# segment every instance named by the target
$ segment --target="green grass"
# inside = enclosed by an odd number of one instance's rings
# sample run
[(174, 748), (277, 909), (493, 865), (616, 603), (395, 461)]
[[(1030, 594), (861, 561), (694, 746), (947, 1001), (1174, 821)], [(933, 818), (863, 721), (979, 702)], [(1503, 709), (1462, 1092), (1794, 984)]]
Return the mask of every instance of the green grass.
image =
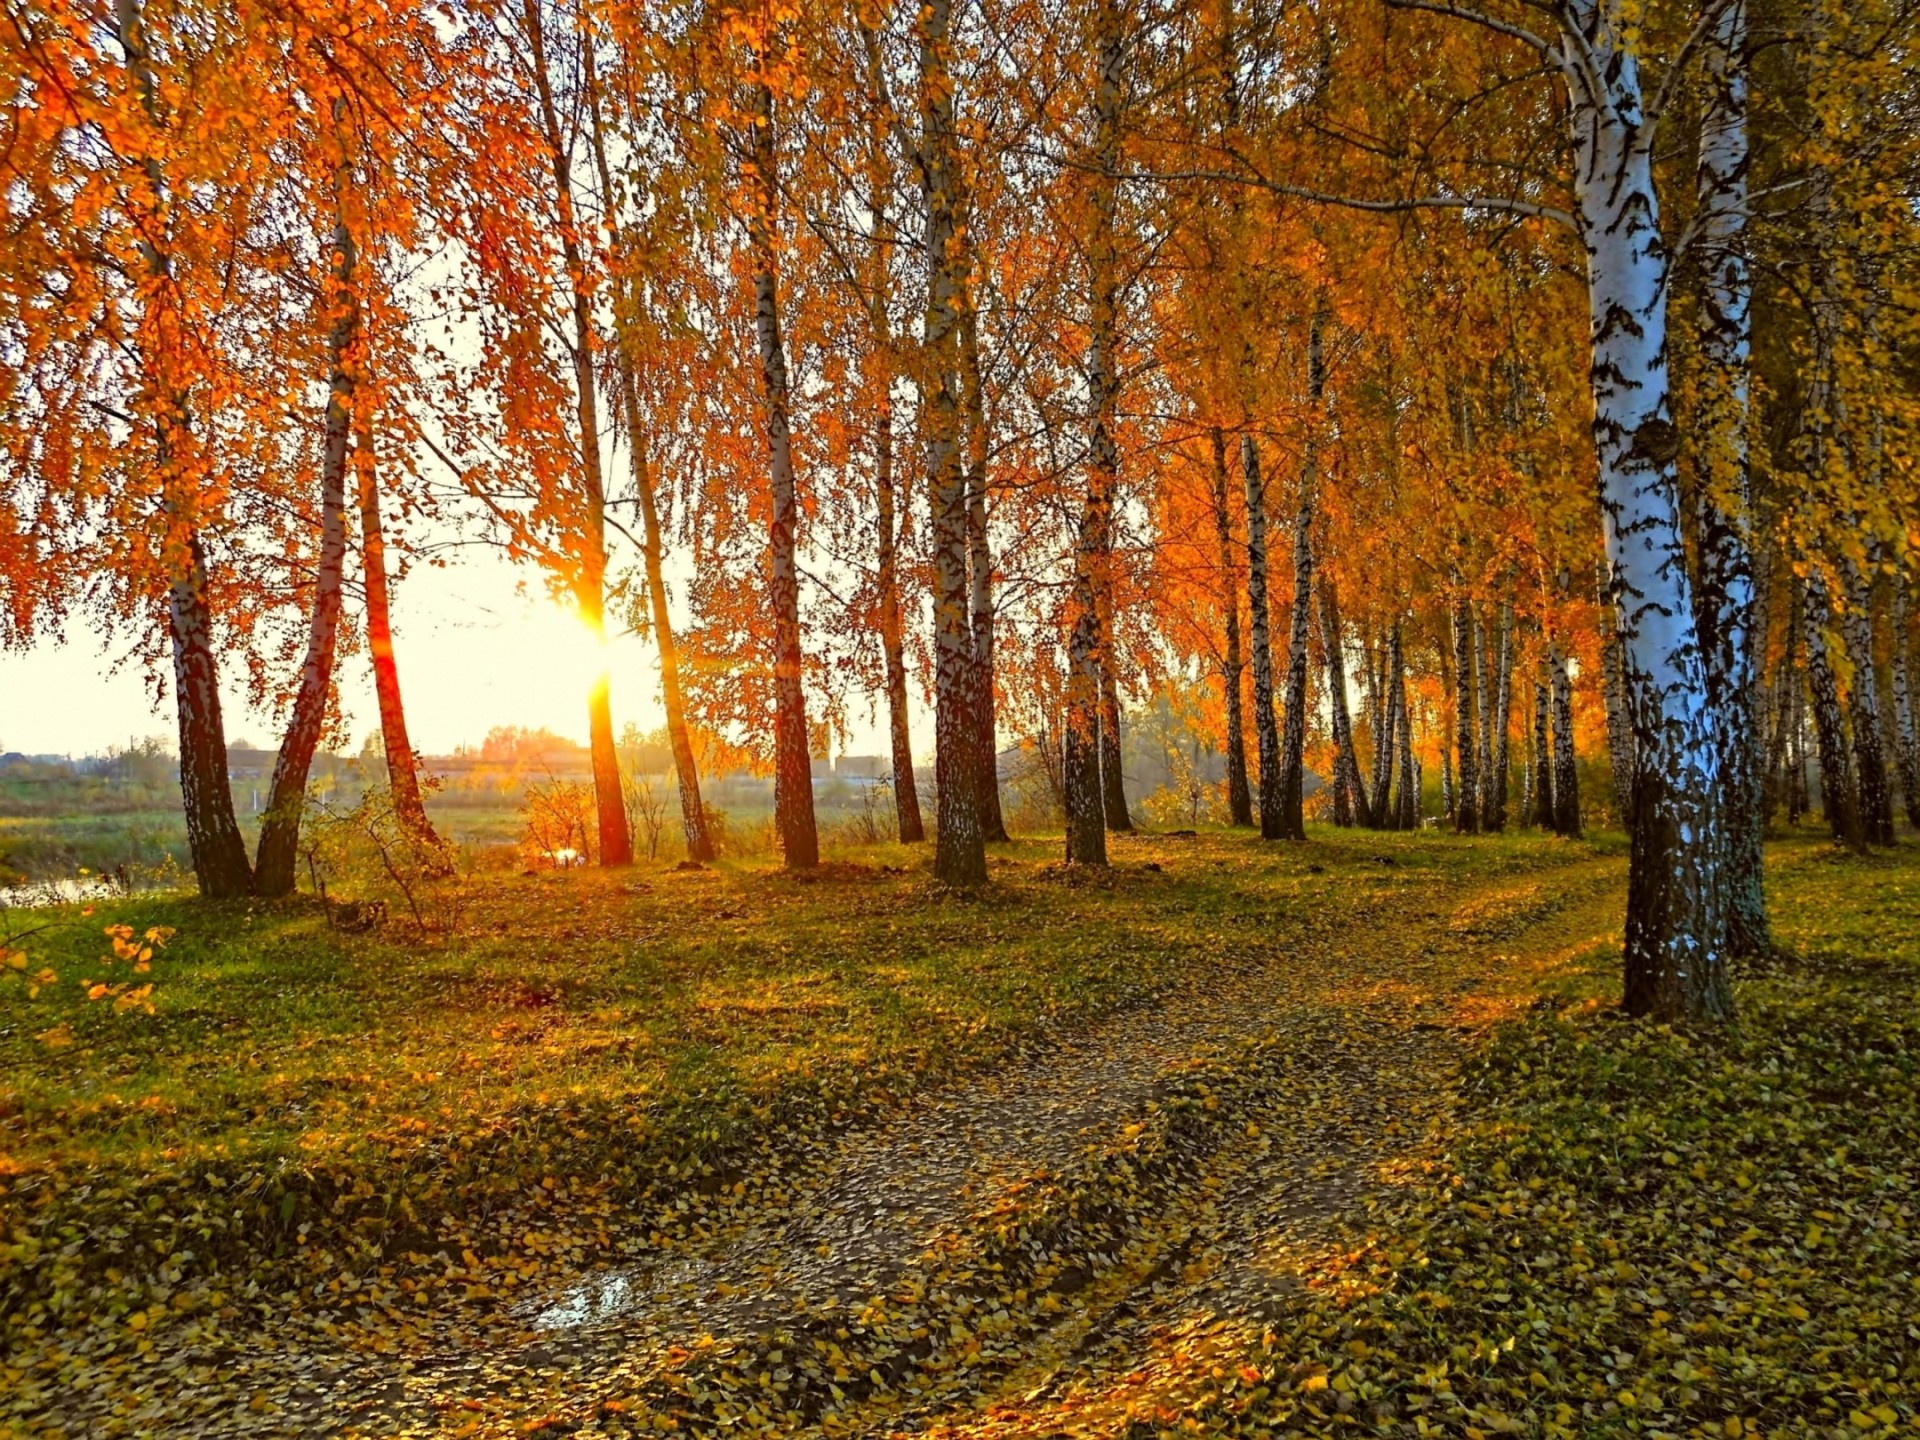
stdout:
[[(1389, 837), (1321, 831), (1307, 847), (1261, 847), (1247, 834), (1117, 841), (1111, 878), (1065, 875), (1054, 839), (998, 849), (987, 894), (951, 895), (929, 884), (926, 850), (884, 846), (832, 857), (817, 877), (788, 877), (759, 862), (708, 870), (486, 874), (433, 897), (447, 928), (421, 940), (397, 917), (370, 935), (336, 931), (312, 901), (220, 905), (156, 895), (45, 914), (58, 924), (25, 942), (28, 964), (0, 981), (0, 1221), (13, 1243), (0, 1257), (0, 1309), (40, 1326), (101, 1300), (101, 1274), (135, 1287), (164, 1255), (191, 1272), (255, 1273), (325, 1253), (369, 1262), (433, 1248), (502, 1245), (491, 1218), (524, 1204), (530, 1189), (554, 1196), (546, 1222), (597, 1225), (676, 1185), (706, 1183), (747, 1145), (777, 1145), (782, 1126), (828, 1126), (1028, 1038), (1048, 1019), (1086, 1017), (1178, 983), (1205, 983), (1195, 961), (1249, 935), (1266, 944), (1367, 920), (1378, 906), (1423, 905), (1445, 888), (1505, 872), (1520, 877), (1592, 852), (1531, 835), (1465, 844), (1437, 835)], [(106, 924), (175, 929), (145, 977), (107, 960)], [(152, 983), (152, 1015), (85, 998), (89, 982)], [(59, 977), (30, 999), (27, 984), (45, 968)], [(1398, 863), (1384, 870), (1370, 856), (1388, 848)]]
[(1738, 1025), (1707, 1033), (1631, 1022), (1578, 996), (1618, 992), (1601, 956), (1562, 956), (1544, 988), (1562, 1000), (1490, 1036), (1472, 1070), (1466, 1098), (1444, 1124), (1441, 1177), (1378, 1217), (1359, 1264), (1323, 1275), (1238, 1377), (1204, 1399), (1190, 1418), (1205, 1432), (1593, 1436), (1889, 1436), (1920, 1428), (1920, 947), (1920, 851), (1910, 846), (1860, 859), (1800, 837), (1769, 853), (1769, 899), (1777, 937), (1791, 955), (1737, 972)]

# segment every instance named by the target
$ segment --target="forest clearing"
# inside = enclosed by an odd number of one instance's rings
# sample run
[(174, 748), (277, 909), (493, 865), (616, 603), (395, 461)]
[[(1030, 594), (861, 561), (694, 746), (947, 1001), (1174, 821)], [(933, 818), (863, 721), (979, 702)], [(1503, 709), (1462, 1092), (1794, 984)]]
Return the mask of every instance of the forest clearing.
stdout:
[[(0, 1040), (8, 1075), (8, 1419), (24, 1434), (926, 1433), (956, 1435), (1354, 1433), (1867, 1434), (1910, 1428), (1920, 1108), (1915, 1102), (1920, 873), (1911, 848), (1861, 861), (1806, 837), (1775, 846), (1768, 871), (1784, 958), (1739, 974), (1740, 1029), (1719, 1035), (1637, 1027), (1614, 1012), (1624, 858), (1618, 842), (1316, 833), (1279, 852), (1232, 833), (1128, 838), (1101, 877), (1060, 866), (1052, 843), (1011, 847), (980, 895), (933, 890), (908, 851), (847, 852), (804, 879), (757, 866), (534, 876), (471, 898), (459, 926), (426, 945), (331, 929), (316, 905), (128, 900), (44, 940), (51, 964), (86, 968), (101, 920), (175, 930), (150, 963), (159, 1008), (139, 1024), (51, 988)], [(49, 1054), (32, 1032), (60, 1021), (71, 1037)]]

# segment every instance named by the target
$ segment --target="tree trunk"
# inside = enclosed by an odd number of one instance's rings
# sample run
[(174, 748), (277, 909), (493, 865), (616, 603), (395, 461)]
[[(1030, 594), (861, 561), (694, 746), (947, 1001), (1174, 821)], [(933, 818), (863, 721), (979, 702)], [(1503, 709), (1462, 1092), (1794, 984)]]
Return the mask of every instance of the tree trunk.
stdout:
[(1342, 793), (1347, 796), (1352, 818), (1365, 828), (1374, 828), (1375, 822), (1369, 798), (1359, 770), (1348, 703), (1344, 642), (1336, 594), (1332, 579), (1323, 573), (1319, 586), (1322, 641), (1331, 710), (1334, 747), (1336, 798)]
[(675, 765), (683, 830), (689, 860), (705, 862), (715, 859), (687, 717), (663, 565), (664, 542), (655, 487), (633, 378), (629, 372), (622, 379), (628, 421), (630, 462), (643, 526), (641, 539), (653, 634), (659, 654), (663, 706), (666, 715), (669, 744)]
[(213, 617), (205, 598), (206, 576), (204, 553), (197, 531), (188, 528), (185, 559), (169, 585), (169, 629), (173, 655), (180, 752), (180, 772), (184, 815), (199, 893), (209, 899), (237, 898), (251, 892), (253, 876), (233, 810), (212, 632)]
[(1236, 562), (1228, 493), (1228, 472), (1225, 437), (1221, 426), (1211, 427), (1213, 455), (1213, 501), (1220, 556), (1220, 586), (1225, 629), (1225, 656), (1222, 668), (1228, 805), (1231, 825), (1251, 826), (1253, 817), (1246, 762), (1241, 684), (1244, 667), (1240, 632), (1238, 567)]
[(1474, 834), (1479, 832), (1477, 746), (1473, 695), (1475, 670), (1473, 630), (1474, 624), (1470, 603), (1463, 594), (1455, 603), (1452, 622), (1453, 640), (1455, 719), (1455, 749), (1457, 753), (1457, 772), (1453, 780), (1455, 829), (1459, 834)]
[(894, 796), (899, 839), (904, 843), (920, 843), (925, 839), (912, 760), (906, 672), (898, 578), (896, 497), (893, 470), (892, 396), (884, 389), (875, 406), (875, 459), (877, 499), (879, 617), (884, 658)]
[(1310, 322), (1308, 363), (1310, 407), (1299, 502), (1294, 529), (1294, 592), (1290, 631), (1284, 734), (1282, 738), (1282, 838), (1304, 842), (1304, 753), (1311, 621), (1313, 565), (1311, 531), (1316, 500), (1318, 431), (1324, 399), (1323, 316), (1317, 309)]
[(1550, 647), (1549, 658), (1553, 718), (1553, 757), (1552, 772), (1553, 830), (1564, 837), (1577, 838), (1582, 834), (1581, 812), (1574, 740), (1571, 679), (1565, 655), (1556, 647)]
[(1611, 601), (1608, 564), (1603, 560), (1599, 567), (1599, 603), (1602, 674), (1602, 694), (1608, 742), (1609, 770), (1613, 786), (1615, 814), (1624, 830), (1631, 835), (1634, 827), (1633, 803), (1636, 761), (1634, 727), (1628, 704), (1617, 613)]
[(1394, 688), (1391, 705), (1395, 717), (1399, 775), (1396, 802), (1396, 825), (1399, 830), (1410, 831), (1420, 828), (1421, 778), (1412, 743), (1411, 718), (1405, 690), (1404, 670), (1400, 660), (1402, 645), (1400, 627), (1396, 625), (1394, 633)]
[(367, 635), (388, 780), (395, 816), (418, 862), (435, 871), (445, 868), (446, 847), (425, 811), (414, 751), (408, 733), (392, 638), (391, 605), (380, 510), (373, 428), (369, 406), (361, 401), (352, 452), (360, 523)]
[[(343, 583), (345, 546), (345, 475), (355, 401), (359, 307), (354, 293), (356, 250), (343, 213), (337, 209), (334, 234), (333, 317), (328, 333), (329, 385), (325, 414), (319, 502), (321, 523), (308, 642), (288, 728), (278, 754), (256, 854), (254, 885), (256, 893), (269, 898), (290, 894), (295, 888), (299, 836), (311, 763), (317, 748), (331, 692)], [(344, 157), (336, 177), (336, 203), (350, 178)]]
[(1825, 583), (1817, 573), (1809, 573), (1805, 583), (1805, 629), (1808, 679), (1817, 744), (1822, 808), (1835, 841), (1857, 851), (1865, 850), (1866, 838), (1858, 808), (1847, 746), (1837, 680), (1832, 664), (1828, 634), (1831, 618)]
[(1469, 606), (1469, 615), (1473, 630), (1474, 700), (1476, 735), (1475, 768), (1478, 785), (1477, 795), (1478, 815), (1482, 831), (1496, 830), (1491, 814), (1493, 779), (1491, 694), (1494, 682), (1488, 629), (1476, 608)]
[(1267, 572), (1265, 499), (1256, 446), (1251, 435), (1242, 435), (1241, 456), (1248, 514), (1248, 564), (1254, 712), (1258, 758), (1259, 814), (1262, 839), (1284, 839), (1279, 733), (1275, 721)]
[(1506, 823), (1509, 794), (1512, 694), (1513, 616), (1511, 604), (1503, 602), (1500, 608), (1500, 624), (1494, 661), (1492, 745), (1491, 750), (1491, 783), (1488, 789), (1488, 804), (1484, 819), (1485, 827), (1492, 831), (1503, 831)]
[[(664, 542), (633, 353), (624, 334), (613, 349), (614, 373), (628, 438), (629, 465), (642, 522), (641, 544), (653, 635), (659, 652), (662, 700), (676, 773), (683, 832), (690, 861), (709, 862), (715, 854), (708, 827), (680, 681), (677, 652), (663, 570)], [(592, 147), (605, 207), (603, 217), (611, 253), (624, 259), (615, 188), (608, 160), (592, 48), (583, 49)], [(616, 263), (612, 279), (616, 297), (614, 325), (637, 303), (627, 264)]]
[(1550, 719), (1551, 689), (1546, 677), (1548, 673), (1543, 656), (1540, 678), (1534, 682), (1533, 742), (1530, 762), (1532, 777), (1527, 823), (1541, 829), (1552, 830), (1557, 829), (1553, 790), (1551, 731)]
[(1134, 828), (1129, 813), (1124, 786), (1121, 710), (1114, 670), (1114, 652), (1111, 616), (1102, 615), (1102, 645), (1100, 717), (1101, 727), (1100, 750), (1103, 814), (1107, 830), (1119, 833), (1130, 833)]
[[(983, 836), (987, 842), (1007, 842), (997, 771), (998, 754), (995, 687), (995, 622), (987, 502), (989, 441), (978, 340), (977, 313), (969, 284), (961, 289), (960, 334), (963, 375), (963, 421), (965, 432), (970, 617), (976, 668), (973, 689), (977, 709), (979, 806)], [(971, 273), (970, 257), (962, 259), (966, 275)]]
[(1890, 654), (1896, 760), (1904, 806), (1910, 825), (1920, 829), (1920, 738), (1916, 732), (1910, 673), (1911, 660), (1908, 611), (1910, 579), (1903, 567), (1895, 573), (1892, 582), (1892, 641)]
[(1104, 705), (1103, 668), (1108, 662), (1102, 612), (1110, 604), (1111, 526), (1119, 458), (1114, 430), (1119, 384), (1116, 361), (1118, 287), (1115, 218), (1123, 55), (1117, 7), (1105, 2), (1099, 7), (1096, 64), (1092, 225), (1088, 246), (1090, 321), (1088, 367), (1090, 422), (1087, 490), (1075, 560), (1067, 765), (1069, 795), (1067, 853), (1072, 862), (1105, 864), (1105, 798), (1102, 780), (1100, 712)]
[(1596, 91), (1575, 107), (1577, 214), (1588, 253), (1595, 447), (1612, 594), (1619, 617), (1623, 675), (1636, 752), (1625, 955), (1625, 1005), (1630, 1013), (1670, 1020), (1725, 1020), (1732, 1006), (1725, 967), (1724, 844), (1719, 772), (1678, 509), (1675, 463), (1679, 438), (1671, 419), (1667, 322), (1668, 257), (1660, 227), (1651, 151), (1655, 127), (1644, 123), (1639, 60), (1613, 38), (1620, 32), (1594, 15), (1589, 0), (1576, 0), (1587, 45), (1597, 58)]
[[(213, 639), (214, 619), (208, 600), (205, 552), (191, 509), (192, 476), (178, 473), (193, 451), (187, 397), (147, 339), (154, 317), (151, 305), (142, 310), (138, 351), (143, 376), (154, 393), (156, 460), (162, 480), (162, 503), (169, 530), (168, 621), (174, 671), (183, 813), (199, 893), (209, 899), (235, 898), (250, 893), (253, 876), (233, 809)], [(156, 81), (145, 35), (141, 0), (115, 0), (116, 27), (127, 70), (156, 135), (165, 130)], [(159, 159), (150, 153), (143, 163), (155, 215), (137, 243), (149, 278), (161, 286), (172, 276), (165, 212), (166, 181)]]
[(971, 690), (979, 672), (972, 630), (968, 567), (967, 498), (961, 453), (959, 325), (961, 304), (958, 170), (949, 59), (951, 0), (932, 0), (920, 10), (919, 58), (920, 162), (925, 211), (928, 293), (923, 328), (923, 386), (934, 581), (936, 732), (936, 880), (965, 888), (985, 883), (987, 873), (980, 800), (978, 704)]
[(1720, 16), (1704, 58), (1708, 103), (1701, 130), (1696, 190), (1701, 223), (1700, 341), (1703, 399), (1700, 407), (1702, 474), (1698, 485), (1699, 583), (1696, 609), (1708, 696), (1716, 715), (1713, 735), (1724, 794), (1728, 947), (1734, 955), (1763, 955), (1771, 949), (1763, 881), (1763, 831), (1759, 767), (1758, 684), (1754, 663), (1756, 593), (1753, 558), (1747, 535), (1752, 505), (1748, 436), (1750, 413), (1751, 292), (1746, 233), (1749, 151), (1747, 121), (1746, 16), (1744, 0), (1733, 0)]
[(1371, 725), (1374, 744), (1372, 781), (1368, 807), (1375, 828), (1396, 829), (1391, 797), (1395, 758), (1397, 725), (1396, 696), (1399, 685), (1397, 672), (1401, 662), (1399, 630), (1396, 624), (1384, 648), (1373, 686), (1376, 693), (1371, 702)]
[(775, 809), (787, 869), (807, 869), (818, 864), (818, 842), (812, 795), (811, 756), (803, 687), (797, 556), (799, 511), (789, 425), (790, 403), (789, 375), (779, 315), (778, 268), (774, 227), (778, 189), (773, 97), (768, 85), (755, 84), (751, 128), (755, 197), (750, 228), (757, 331), (769, 443), (772, 509), (770, 542), (775, 698)]
[(867, 99), (871, 107), (868, 149), (868, 198), (874, 242), (869, 290), (870, 364), (875, 368), (873, 434), (876, 493), (877, 571), (878, 606), (888, 711), (892, 777), (898, 835), (901, 843), (920, 843), (925, 838), (911, 753), (910, 722), (898, 569), (898, 508), (894, 467), (893, 385), (895, 380), (894, 341), (891, 326), (891, 270), (893, 177), (889, 155), (889, 112), (882, 98), (886, 90), (879, 34), (873, 28), (862, 26), (868, 73)]
[[(541, 0), (522, 0), (543, 130), (554, 179), (560, 242), (568, 280), (572, 326), (571, 355), (576, 395), (576, 420), (585, 513), (573, 589), (581, 616), (605, 656), (605, 495), (594, 357), (593, 287), (587, 269), (573, 203), (570, 146), (562, 132), (553, 97), (545, 47)], [(632, 846), (610, 708), (610, 674), (604, 663), (593, 679), (588, 698), (590, 752), (596, 797), (599, 864), (622, 867), (632, 862)]]
[(1892, 803), (1879, 705), (1869, 582), (1859, 566), (1843, 554), (1839, 563), (1847, 604), (1839, 622), (1853, 673), (1848, 693), (1848, 711), (1851, 722), (1860, 824), (1866, 839), (1872, 844), (1891, 845), (1895, 843)]

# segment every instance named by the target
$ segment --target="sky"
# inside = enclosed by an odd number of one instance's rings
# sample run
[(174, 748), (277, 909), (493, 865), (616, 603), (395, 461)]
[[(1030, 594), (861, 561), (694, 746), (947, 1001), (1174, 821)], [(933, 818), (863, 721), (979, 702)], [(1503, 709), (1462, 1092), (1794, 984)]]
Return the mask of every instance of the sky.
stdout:
[[(546, 598), (536, 572), (476, 546), (443, 568), (416, 566), (394, 590), (395, 645), (411, 738), (423, 753), (444, 754), (463, 744), (476, 745), (494, 725), (542, 728), (586, 742), (586, 694), (596, 663), (595, 642), (573, 611)], [(43, 642), (23, 653), (0, 651), (0, 751), (71, 755), (97, 754), (136, 737), (160, 736), (174, 749), (176, 730), (170, 695), (158, 704), (131, 666), (113, 674), (113, 663), (130, 650), (130, 636), (105, 645), (82, 624), (74, 624), (65, 645)], [(628, 635), (608, 644), (615, 730), (631, 720), (647, 731), (664, 723), (653, 645)], [(340, 661), (341, 696), (353, 749), (378, 727), (368, 659), (363, 648)], [(273, 716), (250, 709), (240, 691), (229, 688), (222, 698), (228, 739), (274, 748), (279, 728)], [(858, 712), (848, 749), (859, 754), (885, 750), (883, 729)]]

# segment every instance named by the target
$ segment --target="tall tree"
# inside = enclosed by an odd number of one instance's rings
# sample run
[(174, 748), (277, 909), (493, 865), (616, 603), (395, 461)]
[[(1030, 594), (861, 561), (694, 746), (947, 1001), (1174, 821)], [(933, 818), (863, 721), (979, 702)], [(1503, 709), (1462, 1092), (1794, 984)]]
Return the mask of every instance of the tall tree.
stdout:
[(1285, 839), (1279, 732), (1275, 718), (1266, 542), (1266, 503), (1257, 448), (1252, 435), (1242, 435), (1241, 456), (1248, 517), (1248, 564), (1254, 712), (1259, 768), (1259, 816), (1262, 839)]
[(980, 706), (973, 689), (981, 674), (972, 626), (968, 566), (968, 501), (961, 449), (960, 341), (961, 305), (961, 202), (951, 55), (952, 0), (931, 0), (919, 14), (918, 70), (920, 134), (917, 152), (924, 210), (927, 295), (922, 340), (922, 411), (926, 442), (933, 555), (937, 806), (935, 876), (949, 885), (974, 886), (986, 880), (985, 833), (980, 808)]
[(775, 803), (784, 861), (788, 869), (808, 869), (818, 864), (819, 854), (812, 790), (810, 741), (803, 688), (798, 550), (799, 509), (790, 428), (791, 398), (786, 350), (781, 328), (777, 220), (780, 194), (774, 93), (765, 75), (755, 77), (750, 85), (748, 242), (764, 403), (763, 418), (768, 445), (771, 504), (769, 601), (772, 613), (775, 702)]
[(1241, 640), (1238, 566), (1229, 500), (1226, 443), (1221, 425), (1210, 426), (1213, 488), (1213, 507), (1218, 540), (1221, 604), (1224, 622), (1224, 649), (1221, 670), (1225, 716), (1226, 777), (1230, 824), (1249, 827), (1253, 819), (1246, 763), (1242, 695), (1244, 665)]
[(1313, 565), (1312, 535), (1318, 486), (1318, 450), (1324, 402), (1325, 372), (1323, 345), (1324, 311), (1317, 306), (1309, 324), (1307, 368), (1308, 378), (1308, 409), (1301, 478), (1294, 527), (1294, 587), (1281, 758), (1281, 838), (1304, 841), (1304, 749), (1311, 625)]

